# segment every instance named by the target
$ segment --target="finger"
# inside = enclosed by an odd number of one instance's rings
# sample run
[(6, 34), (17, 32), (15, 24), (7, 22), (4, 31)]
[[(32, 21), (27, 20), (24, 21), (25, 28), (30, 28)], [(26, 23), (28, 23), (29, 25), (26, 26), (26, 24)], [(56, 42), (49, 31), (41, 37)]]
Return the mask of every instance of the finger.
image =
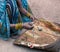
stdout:
[(30, 26), (29, 29), (33, 29), (34, 27), (35, 26)]
[(32, 21), (34, 21), (34, 18), (32, 18)]
[(33, 29), (34, 26), (28, 25), (27, 29), (28, 28), (29, 29)]
[(34, 23), (35, 22), (31, 22), (28, 24), (32, 26)]
[(32, 18), (30, 18), (33, 23), (33, 21), (35, 19)]

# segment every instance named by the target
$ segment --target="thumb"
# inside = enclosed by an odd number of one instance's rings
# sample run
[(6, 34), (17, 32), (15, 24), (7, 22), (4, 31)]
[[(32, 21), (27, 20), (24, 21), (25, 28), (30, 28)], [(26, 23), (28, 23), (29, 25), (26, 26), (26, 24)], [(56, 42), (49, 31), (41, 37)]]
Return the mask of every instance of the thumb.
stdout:
[(32, 26), (34, 23), (35, 22), (31, 22), (28, 24)]

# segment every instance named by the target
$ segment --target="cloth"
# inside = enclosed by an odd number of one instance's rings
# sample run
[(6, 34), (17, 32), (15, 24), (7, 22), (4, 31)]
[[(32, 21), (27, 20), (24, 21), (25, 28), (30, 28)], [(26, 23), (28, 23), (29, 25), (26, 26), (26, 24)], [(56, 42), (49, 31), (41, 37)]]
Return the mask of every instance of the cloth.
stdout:
[(8, 19), (8, 15), (6, 9), (6, 0), (0, 0), (0, 37), (4, 39), (5, 41), (8, 37), (9, 39), (10, 33), (10, 24)]
[[(10, 23), (13, 24), (19, 23), (18, 22), (18, 18), (20, 17), (21, 18), (23, 23), (26, 22), (31, 22), (31, 20), (27, 17), (21, 13), (19, 12), (18, 7), (16, 1), (17, 0), (0, 0), (0, 25), (1, 23), (0, 32), (0, 37), (4, 39), (5, 40), (7, 40), (10, 36), (11, 35), (10, 32)], [(28, 9), (28, 5), (27, 0), (21, 0), (23, 8), (24, 7), (27, 11)], [(11, 15), (13, 17), (9, 18), (6, 8), (6, 5), (8, 5), (10, 7)], [(19, 31), (14, 29), (15, 28), (11, 29), (13, 32), (13, 33), (17, 34), (16, 33), (20, 31), (19, 29)], [(20, 16), (19, 17), (19, 15), (20, 15)]]

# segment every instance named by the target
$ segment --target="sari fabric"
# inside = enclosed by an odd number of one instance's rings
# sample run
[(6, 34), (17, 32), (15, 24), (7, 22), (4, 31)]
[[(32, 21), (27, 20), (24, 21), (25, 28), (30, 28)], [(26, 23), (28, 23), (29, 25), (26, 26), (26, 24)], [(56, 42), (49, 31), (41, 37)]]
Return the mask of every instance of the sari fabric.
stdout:
[(0, 0), (0, 37), (4, 39), (5, 41), (8, 37), (9, 39), (10, 33), (10, 24), (8, 19), (8, 15), (6, 9), (6, 0)]
[[(22, 20), (23, 24), (25, 22), (31, 22), (31, 20), (27, 17), (21, 13), (20, 13), (17, 5), (16, 0), (0, 0), (0, 37), (4, 39), (5, 40), (7, 40), (10, 36), (11, 35), (10, 32), (11, 27), (10, 29), (10, 23), (13, 24), (19, 23), (18, 20), (18, 18), (21, 18), (19, 20)], [(27, 0), (21, 0), (23, 8), (24, 7), (27, 11), (28, 9), (28, 5)], [(6, 5), (9, 5), (11, 13), (11, 16), (13, 17), (9, 18), (6, 8)], [(18, 31), (19, 30), (15, 30), (14, 28), (12, 29), (13, 33), (17, 33)]]

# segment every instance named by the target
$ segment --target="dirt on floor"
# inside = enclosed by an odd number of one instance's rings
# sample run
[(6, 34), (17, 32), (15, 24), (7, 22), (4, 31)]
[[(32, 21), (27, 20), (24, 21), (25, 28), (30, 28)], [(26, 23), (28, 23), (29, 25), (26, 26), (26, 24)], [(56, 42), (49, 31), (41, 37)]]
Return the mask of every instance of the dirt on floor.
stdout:
[(28, 0), (28, 2), (30, 6), (35, 17), (40, 18), (44, 18), (51, 21), (58, 23), (60, 23), (60, 0)]

